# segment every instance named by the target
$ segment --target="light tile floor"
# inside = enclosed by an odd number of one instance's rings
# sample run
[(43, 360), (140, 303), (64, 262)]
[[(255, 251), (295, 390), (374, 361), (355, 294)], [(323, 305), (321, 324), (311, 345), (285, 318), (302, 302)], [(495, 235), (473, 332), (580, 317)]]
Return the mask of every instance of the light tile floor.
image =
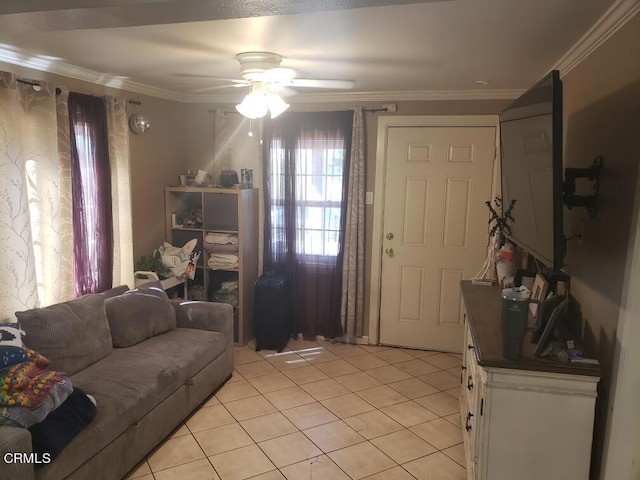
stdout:
[(320, 341), (291, 340), (284, 352), (267, 351), (255, 352), (251, 345), (234, 349), (235, 367), (233, 377), (142, 462), (127, 478), (141, 480), (278, 480), (402, 479), (435, 480), (465, 480), (466, 476), (458, 402), (460, 387), (460, 355), (386, 347), (349, 345)]

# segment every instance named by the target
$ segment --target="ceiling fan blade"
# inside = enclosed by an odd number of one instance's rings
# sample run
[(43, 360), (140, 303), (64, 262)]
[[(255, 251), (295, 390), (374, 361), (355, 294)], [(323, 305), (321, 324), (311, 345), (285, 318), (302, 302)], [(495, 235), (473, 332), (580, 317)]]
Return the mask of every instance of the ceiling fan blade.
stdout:
[(354, 88), (355, 82), (351, 80), (318, 79), (310, 79), (292, 78), (287, 84), (293, 87), (312, 88), (335, 89), (349, 89)]
[(192, 93), (202, 93), (211, 91), (216, 90), (230, 88), (241, 88), (248, 87), (251, 85), (248, 83), (236, 83), (227, 85), (210, 86), (204, 87), (192, 90)]
[(270, 90), (273, 92), (278, 94), (282, 97), (289, 97), (297, 95), (300, 92), (298, 92), (290, 87), (280, 83), (276, 83), (271, 85)]
[(265, 70), (264, 75), (265, 81), (270, 82), (278, 82), (289, 81), (295, 77), (295, 71), (290, 68), (281, 67), (271, 68), (272, 69)]
[(205, 74), (200, 74), (178, 73), (171, 74), (174, 76), (186, 78), (204, 78), (222, 81), (238, 83), (236, 82), (246, 83), (246, 80), (234, 78), (218, 77), (220, 76)]

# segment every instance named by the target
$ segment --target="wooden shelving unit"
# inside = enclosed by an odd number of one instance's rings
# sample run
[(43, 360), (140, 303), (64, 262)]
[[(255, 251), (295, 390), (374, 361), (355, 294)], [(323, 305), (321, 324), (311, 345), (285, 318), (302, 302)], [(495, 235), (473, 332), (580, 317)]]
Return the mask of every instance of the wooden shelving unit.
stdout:
[[(188, 284), (202, 284), (207, 300), (211, 300), (213, 292), (218, 289), (223, 281), (238, 279), (238, 305), (234, 312), (234, 343), (243, 346), (253, 338), (253, 319), (254, 285), (257, 278), (258, 266), (258, 189), (230, 189), (207, 187), (165, 187), (166, 233), (167, 242), (175, 246), (181, 246), (194, 238), (198, 239), (196, 249), (201, 252), (195, 280)], [(207, 264), (207, 254), (203, 247), (207, 233), (230, 233), (238, 236), (238, 268), (212, 270)], [(172, 212), (175, 212), (179, 220), (178, 225), (172, 225)]]

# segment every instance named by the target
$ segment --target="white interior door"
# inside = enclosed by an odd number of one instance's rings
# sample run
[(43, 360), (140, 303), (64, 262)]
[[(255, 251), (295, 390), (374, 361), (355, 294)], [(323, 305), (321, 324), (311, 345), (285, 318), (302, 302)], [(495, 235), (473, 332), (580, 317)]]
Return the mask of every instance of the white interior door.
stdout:
[(461, 351), (463, 330), (460, 281), (472, 277), (481, 267), (485, 259), (488, 237), (486, 200), (490, 200), (496, 133), (495, 127), (390, 127), (387, 138), (382, 250), (380, 311), (380, 343), (391, 345), (447, 351)]

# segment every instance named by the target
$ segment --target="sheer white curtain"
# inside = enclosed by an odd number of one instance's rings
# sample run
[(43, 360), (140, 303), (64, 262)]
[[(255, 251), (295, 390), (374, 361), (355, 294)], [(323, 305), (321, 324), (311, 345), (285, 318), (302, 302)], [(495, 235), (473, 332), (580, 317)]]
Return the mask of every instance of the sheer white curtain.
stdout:
[(30, 85), (19, 82), (14, 74), (0, 72), (0, 253), (0, 320), (13, 320), (15, 311), (46, 305), (70, 298), (73, 294), (72, 278), (73, 274), (69, 260), (71, 219), (70, 174), (69, 164), (58, 153), (58, 127), (55, 88), (43, 83), (39, 92)]
[(111, 178), (114, 252), (113, 271), (113, 286), (125, 284), (133, 287), (135, 282), (134, 277), (134, 265), (132, 231), (132, 217), (129, 140), (127, 117), (127, 100), (113, 97), (105, 97), (107, 109), (107, 124), (109, 139), (109, 155), (111, 170)]
[(364, 130), (363, 111), (359, 108), (354, 111), (350, 159), (349, 180), (347, 199), (347, 206), (342, 275), (342, 292), (341, 319), (345, 340), (349, 341), (363, 335), (364, 317), (364, 259), (365, 237), (365, 159)]

